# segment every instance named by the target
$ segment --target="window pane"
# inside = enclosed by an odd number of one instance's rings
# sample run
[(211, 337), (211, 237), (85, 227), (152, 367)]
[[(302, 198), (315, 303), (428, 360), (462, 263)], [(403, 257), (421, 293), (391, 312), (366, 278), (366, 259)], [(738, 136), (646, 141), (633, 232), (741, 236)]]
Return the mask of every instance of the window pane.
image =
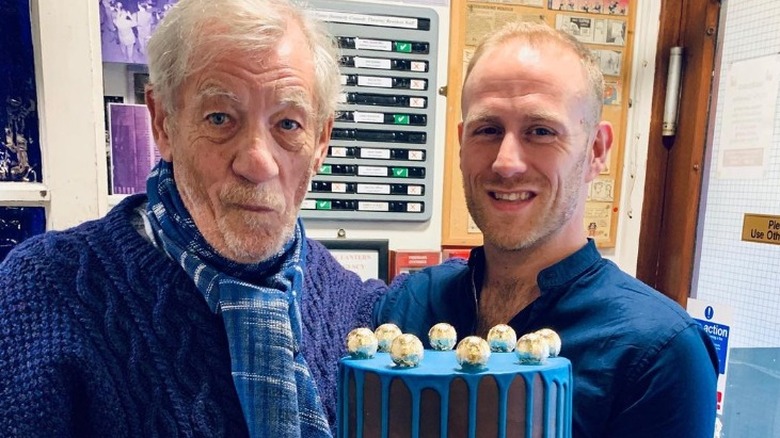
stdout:
[(45, 209), (42, 207), (0, 207), (0, 261), (2, 261), (11, 249), (15, 246), (28, 238), (45, 231)]
[(0, 126), (3, 130), (0, 134), (0, 181), (41, 182), (41, 155), (39, 139), (34, 63), (29, 2), (28, 0), (5, 0), (0, 3), (0, 21), (2, 28), (0, 32)]

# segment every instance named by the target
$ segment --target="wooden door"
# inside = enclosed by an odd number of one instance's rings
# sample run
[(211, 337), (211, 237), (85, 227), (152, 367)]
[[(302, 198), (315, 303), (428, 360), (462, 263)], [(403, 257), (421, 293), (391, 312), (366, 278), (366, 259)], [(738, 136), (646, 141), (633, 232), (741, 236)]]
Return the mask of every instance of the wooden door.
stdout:
[[(703, 170), (702, 165), (704, 158), (708, 121), (708, 113), (713, 74), (720, 2), (715, 0), (663, 0), (659, 33), (649, 141), (649, 147), (636, 277), (684, 305), (690, 292)], [(661, 137), (670, 48), (675, 46), (684, 46), (683, 71), (677, 131), (675, 137)]]

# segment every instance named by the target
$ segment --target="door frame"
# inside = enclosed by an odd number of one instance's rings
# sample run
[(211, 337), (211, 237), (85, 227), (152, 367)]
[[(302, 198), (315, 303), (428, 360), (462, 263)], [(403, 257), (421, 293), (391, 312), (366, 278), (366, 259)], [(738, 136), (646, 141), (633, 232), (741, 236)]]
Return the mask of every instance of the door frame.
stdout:
[[(698, 217), (708, 130), (708, 115), (715, 62), (718, 22), (721, 4), (718, 0), (662, 0), (651, 115), (646, 177), (640, 230), (636, 277), (684, 306), (690, 293), (695, 260)], [(661, 136), (670, 48), (680, 46), (684, 47), (680, 103), (678, 109), (677, 134), (672, 137)]]

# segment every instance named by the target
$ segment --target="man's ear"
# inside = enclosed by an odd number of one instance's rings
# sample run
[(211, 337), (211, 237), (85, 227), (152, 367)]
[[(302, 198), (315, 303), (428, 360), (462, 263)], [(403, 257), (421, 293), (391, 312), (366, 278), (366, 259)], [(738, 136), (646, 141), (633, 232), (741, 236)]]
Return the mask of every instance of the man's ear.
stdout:
[(147, 86), (145, 90), (145, 101), (150, 114), (153, 137), (162, 158), (166, 161), (171, 162), (173, 153), (172, 154), (171, 142), (168, 130), (166, 127), (168, 123), (168, 115), (165, 111), (161, 103), (155, 96), (152, 87)]
[(611, 148), (613, 140), (613, 131), (611, 123), (602, 120), (597, 126), (595, 136), (591, 145), (591, 149), (588, 154), (589, 156), (589, 170), (586, 183), (591, 181), (597, 177), (603, 169), (605, 169), (607, 164), (608, 154)]
[(324, 123), (315, 147), (313, 163), (313, 168), (311, 169), (312, 175), (317, 173), (324, 162), (328, 151), (334, 120), (332, 116)]

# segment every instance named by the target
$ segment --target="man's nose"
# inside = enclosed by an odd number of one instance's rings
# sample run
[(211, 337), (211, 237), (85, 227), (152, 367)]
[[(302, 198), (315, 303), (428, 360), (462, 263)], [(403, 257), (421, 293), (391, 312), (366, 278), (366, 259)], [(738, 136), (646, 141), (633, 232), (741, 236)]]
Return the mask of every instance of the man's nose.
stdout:
[(521, 141), (513, 134), (507, 133), (502, 139), (495, 159), (492, 166), (493, 172), (505, 178), (509, 178), (523, 173), (527, 171), (526, 155)]
[(251, 183), (258, 184), (276, 177), (279, 173), (279, 167), (274, 154), (275, 146), (275, 142), (272, 135), (266, 130), (262, 129), (258, 129), (250, 135), (245, 144), (239, 146), (240, 149), (232, 165), (234, 172)]

